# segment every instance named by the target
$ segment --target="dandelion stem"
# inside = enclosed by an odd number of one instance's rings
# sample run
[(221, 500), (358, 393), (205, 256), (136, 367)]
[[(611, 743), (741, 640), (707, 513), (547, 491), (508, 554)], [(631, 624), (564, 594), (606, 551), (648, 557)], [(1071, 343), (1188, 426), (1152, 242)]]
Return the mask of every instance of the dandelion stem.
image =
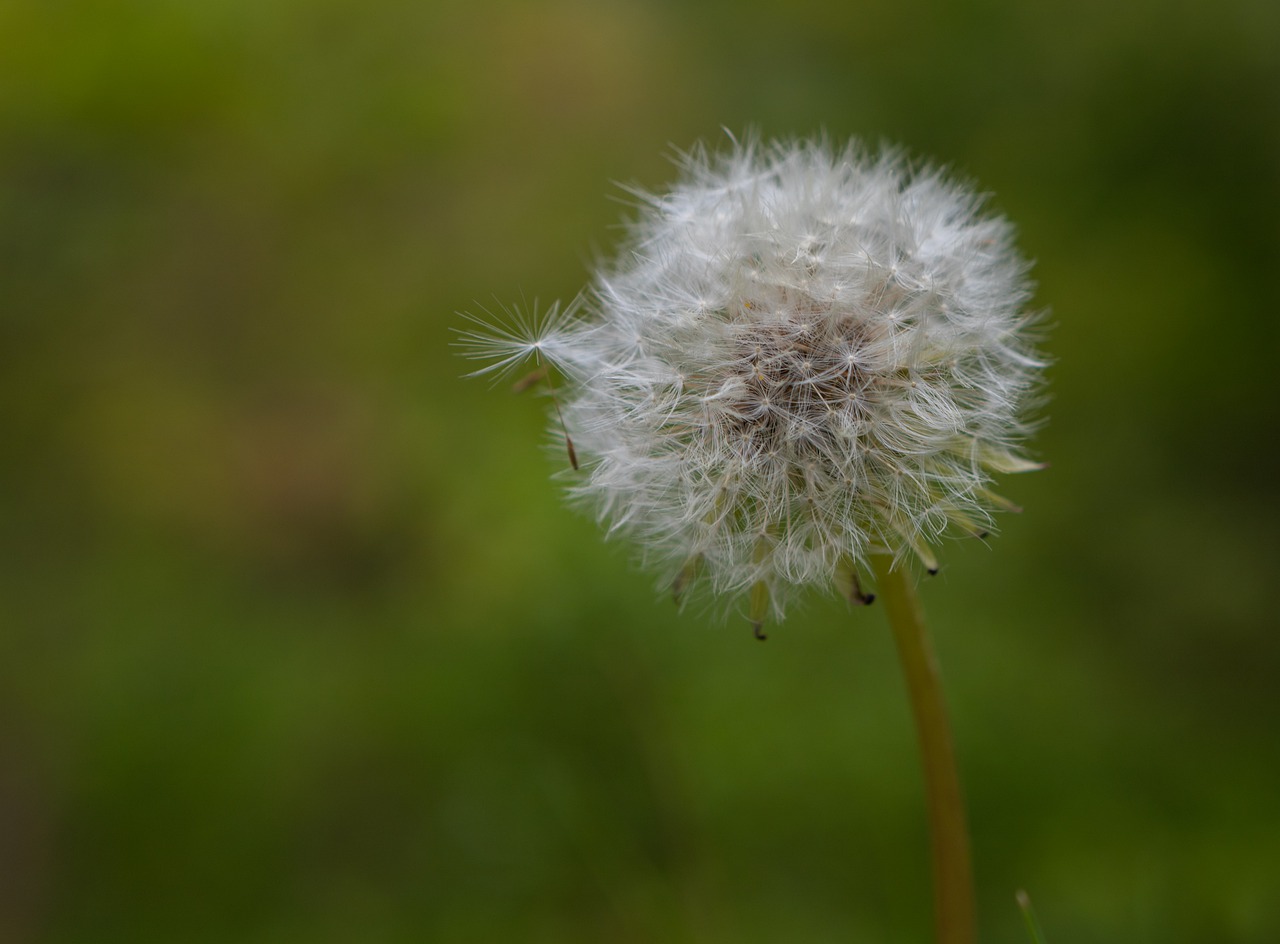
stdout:
[(965, 812), (951, 735), (936, 660), (924, 623), (923, 614), (912, 576), (905, 567), (891, 568), (892, 559), (884, 555), (872, 555), (871, 562), (894, 635), (911, 702), (919, 742), (928, 803), (932, 848), (937, 944), (972, 944), (975, 940), (975, 913), (972, 871)]

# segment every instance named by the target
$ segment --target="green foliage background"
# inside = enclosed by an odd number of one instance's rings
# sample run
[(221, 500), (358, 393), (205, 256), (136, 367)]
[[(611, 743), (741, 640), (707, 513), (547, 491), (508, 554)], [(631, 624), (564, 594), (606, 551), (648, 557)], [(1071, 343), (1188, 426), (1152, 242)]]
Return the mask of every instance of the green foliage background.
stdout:
[(953, 543), (924, 591), (946, 678), (971, 810), (984, 941), (1025, 941), (1012, 893), (1028, 888), (1053, 944), (1280, 941), (1280, 639), (1277, 624), (1277, 291), (1280, 237), (1280, 7), (1269, 0), (1014, 3), (1010, 0), (828, 2), (187, 0), (6, 0), (0, 22), (0, 940), (17, 942), (926, 941), (930, 899), (923, 804), (910, 722), (883, 615), (815, 597), (760, 646), (745, 626), (678, 612), (594, 525), (563, 508), (544, 443), (545, 403), (461, 380), (448, 333), (460, 309), (574, 295), (594, 254), (614, 244), (620, 180), (659, 188), (673, 176), (669, 146), (721, 140), (721, 128), (897, 141), (978, 181), (1017, 225), (1054, 321), (1051, 423), (1036, 444), (1052, 469), (1004, 483), (1025, 508), (990, 545)]

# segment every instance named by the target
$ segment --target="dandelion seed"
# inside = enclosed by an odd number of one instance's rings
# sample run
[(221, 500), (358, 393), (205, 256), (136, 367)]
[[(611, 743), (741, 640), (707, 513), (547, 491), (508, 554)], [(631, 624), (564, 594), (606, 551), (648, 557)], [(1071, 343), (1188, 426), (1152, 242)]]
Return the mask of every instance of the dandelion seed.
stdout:
[(932, 574), (939, 566), (933, 546), (947, 533), (985, 536), (993, 529), (992, 510), (1017, 508), (990, 490), (992, 473), (1037, 469), (1022, 453), (1046, 364), (1034, 348), (1037, 315), (1029, 311), (1028, 265), (1013, 249), (1011, 225), (982, 211), (982, 198), (928, 167), (913, 168), (895, 151), (872, 155), (853, 143), (839, 150), (822, 141), (763, 144), (749, 139), (716, 156), (697, 149), (681, 158), (682, 178), (664, 195), (635, 191), (640, 211), (615, 262), (598, 272), (592, 289), (566, 308), (475, 322), (459, 339), (466, 356), (489, 362), (475, 374), (505, 376), (527, 362), (553, 367), (564, 379), (557, 410), (583, 476), (569, 490), (613, 532), (630, 536), (683, 600), (695, 584), (739, 602), (760, 635), (767, 615), (779, 620), (796, 592), (816, 584), (838, 590), (853, 603), (870, 603), (858, 579), (872, 553), (914, 557)]
[[(463, 356), (469, 359), (488, 362), (484, 366), (467, 375), (472, 377), (490, 375), (496, 380), (501, 380), (531, 361), (540, 367), (544, 360), (551, 360), (555, 346), (576, 316), (577, 302), (563, 308), (557, 303), (540, 312), (536, 300), (528, 313), (516, 308), (501, 306), (497, 315), (483, 308), (484, 317), (463, 313), (463, 317), (475, 326), (470, 329), (457, 330), (455, 345)], [(536, 382), (535, 371), (516, 385), (523, 388)]]

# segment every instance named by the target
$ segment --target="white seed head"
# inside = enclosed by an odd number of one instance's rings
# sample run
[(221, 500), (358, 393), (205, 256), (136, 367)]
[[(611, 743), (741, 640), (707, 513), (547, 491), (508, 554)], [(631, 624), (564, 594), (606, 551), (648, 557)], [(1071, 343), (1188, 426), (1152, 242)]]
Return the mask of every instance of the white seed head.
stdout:
[(693, 578), (716, 594), (748, 601), (756, 620), (767, 606), (778, 619), (797, 589), (855, 578), (870, 553), (918, 556), (931, 571), (937, 567), (930, 546), (946, 533), (985, 534), (992, 526), (990, 510), (1009, 504), (988, 491), (990, 474), (1037, 468), (1020, 453), (1045, 363), (1034, 349), (1027, 264), (1014, 251), (1010, 224), (981, 210), (982, 198), (930, 168), (913, 168), (894, 151), (871, 156), (853, 143), (839, 151), (823, 141), (761, 144), (747, 140), (716, 156), (697, 150), (681, 158), (682, 177), (667, 194), (637, 193), (640, 209), (616, 262), (600, 269), (589, 292), (549, 318), (463, 333), (463, 346), (504, 371), (530, 355), (545, 359), (563, 376), (556, 421), (575, 446), (583, 467), (570, 491), (615, 532), (630, 536), (678, 587)]

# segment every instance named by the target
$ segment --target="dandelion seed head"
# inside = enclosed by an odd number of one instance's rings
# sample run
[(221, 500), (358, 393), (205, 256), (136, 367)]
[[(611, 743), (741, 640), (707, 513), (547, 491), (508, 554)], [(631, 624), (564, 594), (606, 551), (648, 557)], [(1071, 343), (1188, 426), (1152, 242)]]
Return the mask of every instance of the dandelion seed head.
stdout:
[(1045, 363), (1036, 350), (1027, 263), (1013, 249), (1011, 225), (982, 210), (982, 198), (930, 168), (914, 168), (896, 151), (870, 154), (853, 143), (839, 150), (822, 141), (763, 144), (750, 139), (714, 156), (699, 149), (681, 157), (681, 179), (665, 194), (634, 191), (639, 207), (616, 262), (601, 267), (590, 290), (567, 309), (462, 334), (465, 351), (491, 363), (480, 371), (504, 374), (528, 359), (545, 359), (563, 375), (558, 413), (582, 463), (570, 492), (613, 532), (633, 538), (647, 559), (683, 588), (692, 573), (715, 595), (767, 606), (779, 620), (796, 592), (812, 585), (834, 586), (873, 553), (918, 557), (930, 571), (938, 567), (931, 546), (948, 533), (989, 533), (992, 509), (1007, 504), (988, 491), (992, 473), (1034, 469), (1019, 448), (1030, 432)]

